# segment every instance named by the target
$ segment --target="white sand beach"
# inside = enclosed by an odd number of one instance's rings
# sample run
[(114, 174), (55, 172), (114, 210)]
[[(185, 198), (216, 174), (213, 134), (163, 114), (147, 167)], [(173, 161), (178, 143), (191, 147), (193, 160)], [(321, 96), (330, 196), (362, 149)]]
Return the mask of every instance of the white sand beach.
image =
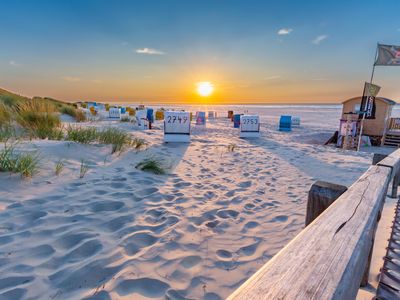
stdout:
[[(144, 150), (128, 150), (112, 155), (110, 146), (84, 145), (66, 141), (37, 140), (20, 142), (16, 147), (40, 153), (40, 172), (31, 179), (21, 179), (18, 175), (0, 174), (0, 299), (205, 299), (209, 300), (224, 299), (293, 238), (304, 226), (307, 193), (314, 181), (321, 180), (349, 186), (371, 165), (371, 148), (359, 152), (342, 150), (322, 144), (337, 130), (342, 106), (332, 106), (222, 106), (206, 107), (219, 112), (219, 118), (207, 121), (206, 127), (192, 125), (192, 141), (188, 144), (163, 143), (162, 121), (157, 121), (153, 130), (137, 131), (130, 123), (110, 122), (85, 123), (81, 126), (116, 126), (128, 131), (132, 136), (144, 138), (148, 144)], [(240, 139), (226, 113), (229, 109), (239, 112), (257, 113), (261, 118), (261, 137), (256, 139)], [(155, 175), (135, 169), (137, 162), (150, 157), (160, 159), (168, 169), (167, 175)], [(301, 117), (301, 125), (290, 132), (277, 131), (278, 119), (280, 114), (293, 114)], [(82, 158), (90, 167), (84, 178), (79, 178), (79, 170)], [(64, 160), (65, 168), (59, 176), (54, 175), (55, 165), (60, 159)], [(228, 144), (235, 144), (235, 151), (228, 151)], [(183, 107), (189, 111), (195, 111), (199, 107)]]

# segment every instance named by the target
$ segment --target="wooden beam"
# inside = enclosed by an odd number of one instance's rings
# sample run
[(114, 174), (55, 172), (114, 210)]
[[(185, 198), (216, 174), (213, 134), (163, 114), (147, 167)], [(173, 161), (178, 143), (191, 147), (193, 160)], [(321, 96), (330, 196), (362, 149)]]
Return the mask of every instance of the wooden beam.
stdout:
[(317, 181), (312, 185), (310, 190), (308, 194), (307, 209), (306, 213), (305, 226), (307, 226), (315, 219), (336, 200), (342, 194), (347, 191), (347, 187), (345, 186), (331, 183), (322, 181)]
[(315, 220), (301, 232), (285, 247), (251, 277), (227, 299), (233, 300), (276, 299), (354, 299), (357, 294), (368, 260), (379, 211), (386, 195), (391, 171), (389, 167), (371, 166), (356, 182)]
[(392, 190), (390, 196), (392, 198), (397, 198), (397, 195), (398, 187), (400, 183), (400, 149), (393, 152), (385, 158), (378, 163), (377, 164), (377, 165), (391, 168), (392, 172), (391, 173), (391, 179), (393, 179), (392, 184)]

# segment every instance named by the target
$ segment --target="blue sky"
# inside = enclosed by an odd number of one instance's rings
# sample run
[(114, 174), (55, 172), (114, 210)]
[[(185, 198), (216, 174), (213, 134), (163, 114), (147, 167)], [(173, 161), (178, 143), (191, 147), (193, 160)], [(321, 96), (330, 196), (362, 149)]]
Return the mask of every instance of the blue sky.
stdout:
[[(361, 92), (364, 80), (369, 80), (377, 41), (388, 44), (400, 44), (400, 1), (289, 1), (217, 0), (189, 1), (185, 0), (107, 1), (98, 0), (40, 1), (1, 1), (0, 35), (3, 42), (0, 47), (0, 86), (23, 94), (48, 96), (69, 100), (89, 99), (125, 101), (186, 102), (197, 101), (194, 89), (197, 81), (212, 81), (216, 90), (210, 100), (216, 103), (295, 102), (339, 102)], [(382, 86), (381, 95), (400, 100), (400, 67), (376, 67), (376, 83)]]

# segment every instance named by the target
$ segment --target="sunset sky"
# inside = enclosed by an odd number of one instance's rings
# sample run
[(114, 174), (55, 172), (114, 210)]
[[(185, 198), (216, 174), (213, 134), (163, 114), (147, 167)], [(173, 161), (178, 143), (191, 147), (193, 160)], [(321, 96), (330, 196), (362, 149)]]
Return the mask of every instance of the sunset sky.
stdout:
[[(369, 80), (377, 42), (400, 45), (400, 0), (380, 1), (315, 1), (191, 0), (179, 0), (104, 1), (100, 0), (36, 1), (1, 1), (0, 36), (0, 87), (29, 96), (39, 95), (74, 101), (79, 100), (190, 103), (287, 103), (312, 102), (331, 103), (340, 102), (362, 92), (363, 82)], [(400, 101), (400, 67), (376, 67), (375, 83), (382, 86), (381, 95)], [(211, 82), (215, 90), (209, 97), (202, 97), (196, 93), (196, 84), (201, 81)]]

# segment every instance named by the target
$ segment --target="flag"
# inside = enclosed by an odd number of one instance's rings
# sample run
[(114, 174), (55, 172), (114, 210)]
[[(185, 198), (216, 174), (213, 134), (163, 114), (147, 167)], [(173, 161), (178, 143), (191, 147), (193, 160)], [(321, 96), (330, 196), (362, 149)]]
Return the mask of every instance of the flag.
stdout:
[(384, 45), (378, 44), (378, 53), (377, 58), (375, 62), (375, 65), (382, 66), (400, 66), (400, 46), (388, 45)]
[(379, 92), (381, 87), (377, 85), (371, 83), (365, 82), (364, 91), (364, 96), (371, 96), (376, 97)]
[[(362, 99), (360, 107), (360, 111), (364, 114), (364, 118), (367, 119), (375, 119), (375, 110), (376, 112), (375, 98), (380, 90), (380, 86), (375, 85), (371, 83), (366, 82), (364, 88), (363, 96)], [(362, 118), (362, 114), (358, 117)]]

